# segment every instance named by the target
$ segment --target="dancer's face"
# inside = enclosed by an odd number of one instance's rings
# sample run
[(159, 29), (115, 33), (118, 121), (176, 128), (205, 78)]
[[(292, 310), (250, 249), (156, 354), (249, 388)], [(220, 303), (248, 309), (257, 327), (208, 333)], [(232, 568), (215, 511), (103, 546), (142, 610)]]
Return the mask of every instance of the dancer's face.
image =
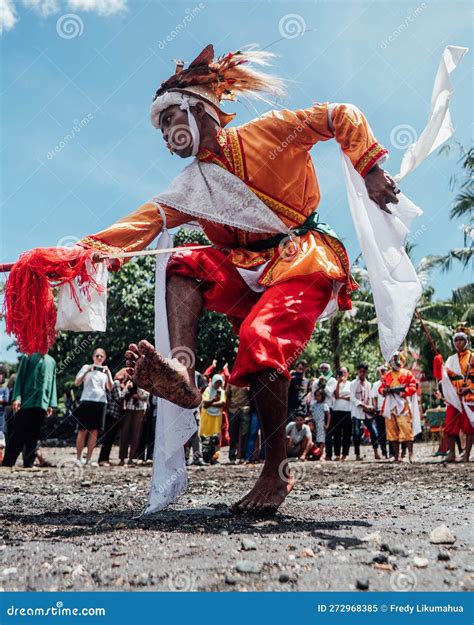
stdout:
[(160, 116), (160, 127), (163, 137), (169, 150), (182, 158), (186, 158), (192, 155), (193, 143), (193, 139), (188, 122), (187, 112), (180, 109), (179, 105), (173, 105), (164, 110)]
[[(164, 110), (160, 116), (160, 128), (167, 146), (171, 153), (175, 153), (182, 158), (187, 158), (192, 156), (193, 148), (193, 137), (188, 122), (188, 116), (185, 110), (180, 109), (179, 105), (173, 105)], [(202, 102), (197, 102), (191, 109), (193, 115), (199, 132), (199, 137), (200, 147), (205, 142), (212, 142), (215, 138), (217, 131), (217, 124), (206, 112)]]
[(465, 350), (467, 346), (467, 340), (462, 337), (456, 337), (454, 340), (454, 344), (457, 351), (461, 352)]

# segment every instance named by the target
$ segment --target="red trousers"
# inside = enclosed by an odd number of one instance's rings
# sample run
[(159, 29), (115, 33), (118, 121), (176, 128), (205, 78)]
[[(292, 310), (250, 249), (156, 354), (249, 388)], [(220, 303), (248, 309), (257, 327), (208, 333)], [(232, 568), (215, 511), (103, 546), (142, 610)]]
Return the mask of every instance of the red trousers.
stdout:
[(289, 370), (301, 354), (310, 338), (317, 320), (326, 307), (332, 294), (333, 281), (320, 273), (293, 278), (269, 287), (262, 293), (257, 293), (249, 288), (225, 253), (213, 248), (172, 254), (167, 270), (168, 275), (175, 274), (197, 279), (203, 294), (204, 308), (226, 314), (239, 338), (239, 347), (229, 383), (239, 386), (247, 386), (249, 382), (248, 376), (267, 369), (277, 370), (289, 379)]
[(468, 435), (470, 434), (474, 434), (474, 428), (468, 418), (464, 410), (461, 412), (457, 410), (454, 406), (447, 404), (446, 411), (446, 416), (444, 430), (444, 434), (448, 436), (458, 436), (460, 431), (461, 431)]

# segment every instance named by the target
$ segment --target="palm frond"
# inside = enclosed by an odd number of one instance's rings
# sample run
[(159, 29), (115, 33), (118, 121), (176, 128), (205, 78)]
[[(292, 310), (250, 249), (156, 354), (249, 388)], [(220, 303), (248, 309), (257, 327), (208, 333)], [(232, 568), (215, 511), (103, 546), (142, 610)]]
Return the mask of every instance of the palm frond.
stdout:
[(462, 305), (474, 302), (474, 283), (471, 283), (457, 288), (452, 291), (452, 301), (454, 305), (460, 304)]
[(430, 321), (423, 319), (424, 323), (426, 327), (434, 331), (443, 338), (447, 338), (451, 337), (452, 333), (452, 328), (436, 322)]

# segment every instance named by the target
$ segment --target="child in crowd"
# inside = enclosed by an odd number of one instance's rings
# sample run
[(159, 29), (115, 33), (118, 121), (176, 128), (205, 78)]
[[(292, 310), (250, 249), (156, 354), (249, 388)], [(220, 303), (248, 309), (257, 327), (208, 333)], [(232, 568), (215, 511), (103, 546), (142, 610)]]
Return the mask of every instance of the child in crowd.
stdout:
[(326, 396), (324, 390), (320, 389), (316, 389), (314, 393), (314, 401), (310, 407), (311, 412), (315, 425), (315, 440), (316, 444), (320, 450), (321, 456), (321, 461), (324, 461), (324, 453), (326, 437), (326, 431), (330, 428), (331, 417), (328, 404), (325, 402)]

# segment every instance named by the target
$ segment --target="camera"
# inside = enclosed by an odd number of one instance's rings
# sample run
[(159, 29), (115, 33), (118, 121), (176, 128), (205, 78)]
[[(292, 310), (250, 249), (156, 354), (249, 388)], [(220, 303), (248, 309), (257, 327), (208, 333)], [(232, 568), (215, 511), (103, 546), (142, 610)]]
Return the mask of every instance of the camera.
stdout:
[(93, 366), (93, 371), (101, 371), (103, 372), (105, 368), (104, 366), (94, 365)]

